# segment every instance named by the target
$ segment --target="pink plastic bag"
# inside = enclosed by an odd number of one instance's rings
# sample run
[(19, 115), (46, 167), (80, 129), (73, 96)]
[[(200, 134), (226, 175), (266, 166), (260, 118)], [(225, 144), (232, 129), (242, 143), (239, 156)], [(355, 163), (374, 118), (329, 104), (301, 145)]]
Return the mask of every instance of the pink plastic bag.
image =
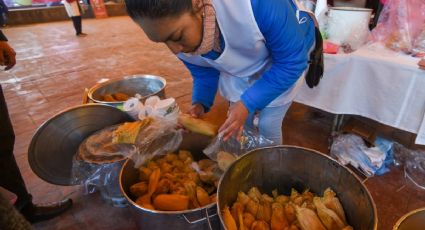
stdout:
[(400, 51), (406, 53), (411, 53), (414, 44), (418, 42), (416, 39), (425, 28), (425, 0), (387, 0), (381, 13), (378, 20), (378, 24), (372, 32), (371, 40), (375, 42), (382, 42), (389, 48), (396, 51)]

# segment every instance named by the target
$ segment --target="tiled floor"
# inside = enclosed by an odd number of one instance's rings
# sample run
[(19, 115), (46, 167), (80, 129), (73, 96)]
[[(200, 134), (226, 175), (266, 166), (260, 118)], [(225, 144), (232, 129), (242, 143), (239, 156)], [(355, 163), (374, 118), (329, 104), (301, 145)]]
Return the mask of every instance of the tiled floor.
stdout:
[[(98, 194), (84, 195), (80, 187), (65, 187), (48, 184), (37, 177), (30, 169), (26, 154), (30, 140), (37, 127), (53, 115), (69, 107), (81, 104), (84, 89), (92, 86), (102, 78), (116, 79), (128, 75), (146, 73), (164, 76), (169, 83), (165, 94), (176, 98), (183, 110), (187, 109), (190, 104), (191, 90), (191, 82), (189, 74), (184, 67), (164, 45), (150, 42), (139, 28), (128, 17), (116, 17), (100, 20), (83, 20), (83, 30), (90, 35), (84, 38), (76, 38), (70, 21), (6, 28), (4, 32), (17, 52), (18, 63), (12, 71), (0, 73), (0, 82), (4, 88), (11, 118), (16, 132), (15, 154), (29, 191), (33, 194), (35, 202), (50, 202), (66, 197), (73, 197), (74, 203), (72, 210), (57, 218), (36, 224), (35, 228), (40, 230), (55, 229), (94, 229), (137, 229), (128, 208), (115, 208), (105, 204)], [(404, 178), (400, 169), (393, 168), (391, 172), (382, 176), (369, 179), (366, 183), (377, 205), (379, 218), (379, 229), (390, 229), (397, 219), (408, 211), (425, 206), (425, 192), (417, 189)], [(299, 104), (293, 104), (284, 122), (285, 144), (299, 145), (328, 153), (328, 141), (333, 118), (331, 114), (311, 109)], [(365, 120), (381, 131), (403, 143), (409, 144), (414, 135), (399, 131)], [(219, 98), (219, 102), (208, 118), (217, 123), (223, 121), (226, 106), (223, 100)]]

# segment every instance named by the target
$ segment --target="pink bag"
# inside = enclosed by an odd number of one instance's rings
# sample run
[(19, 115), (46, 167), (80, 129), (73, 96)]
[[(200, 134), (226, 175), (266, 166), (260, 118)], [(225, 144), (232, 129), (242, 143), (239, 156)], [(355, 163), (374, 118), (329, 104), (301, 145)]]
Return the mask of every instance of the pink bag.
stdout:
[(371, 35), (371, 40), (375, 42), (382, 42), (389, 48), (396, 51), (400, 51), (406, 53), (411, 53), (414, 44), (421, 41), (415, 41), (425, 28), (425, 0), (387, 0), (379, 17), (377, 26), (372, 31)]

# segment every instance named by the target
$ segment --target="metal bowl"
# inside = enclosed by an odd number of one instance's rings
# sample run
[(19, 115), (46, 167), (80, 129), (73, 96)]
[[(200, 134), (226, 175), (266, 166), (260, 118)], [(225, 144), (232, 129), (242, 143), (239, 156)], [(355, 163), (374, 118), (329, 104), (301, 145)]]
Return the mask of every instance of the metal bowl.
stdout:
[(71, 108), (61, 112), (51, 118), (40, 126), (34, 135), (31, 141), (28, 152), (28, 158), (31, 169), (42, 179), (50, 183), (58, 185), (74, 185), (71, 175), (72, 169), (72, 160), (77, 151), (80, 144), (84, 139), (95, 132), (108, 126), (128, 121), (132, 121), (132, 118), (124, 112), (111, 106), (96, 104), (88, 104)]
[[(220, 181), (218, 189), (218, 209), (221, 210), (226, 206), (231, 206), (236, 200), (238, 191), (247, 191), (254, 186), (258, 187), (260, 191), (270, 195), (273, 189), (278, 189), (279, 194), (290, 194), (291, 188), (295, 188), (299, 191), (303, 191), (308, 188), (312, 192), (316, 194), (321, 195), (326, 188), (330, 187), (336, 193), (344, 208), (348, 223), (356, 230), (376, 230), (378, 221), (376, 208), (372, 198), (367, 189), (356, 175), (350, 170), (333, 159), (316, 151), (304, 148), (293, 146), (276, 146), (257, 149), (250, 152), (241, 157), (232, 164), (225, 172)], [(220, 211), (219, 213), (221, 222), (224, 226), (223, 218)]]
[(421, 208), (412, 211), (400, 218), (397, 222), (393, 228), (393, 230), (423, 230), (425, 226), (425, 208)]
[[(185, 230), (220, 229), (220, 222), (217, 215), (216, 203), (209, 204), (204, 207), (181, 211), (163, 211), (146, 209), (136, 204), (129, 191), (130, 186), (138, 182), (139, 182), (139, 172), (137, 168), (134, 168), (134, 161), (128, 158), (121, 169), (120, 178), (120, 182), (121, 190), (128, 202), (135, 220), (139, 229), (162, 229)], [(185, 133), (183, 136), (183, 140), (179, 148), (183, 150), (189, 150), (192, 154), (195, 161), (197, 161), (207, 157), (202, 152), (204, 148), (208, 145), (211, 140), (209, 137), (193, 133)]]
[(123, 104), (123, 102), (111, 102), (103, 101), (103, 95), (108, 94), (119, 93), (117, 92), (126, 94), (131, 97), (137, 94), (142, 96), (142, 101), (151, 96), (157, 95), (161, 98), (165, 97), (166, 80), (162, 77), (151, 75), (134, 75), (132, 76), (128, 76), (118, 80), (112, 80), (101, 83), (94, 86), (89, 90), (88, 95), (89, 99), (95, 103), (99, 103), (111, 105), (116, 107)]

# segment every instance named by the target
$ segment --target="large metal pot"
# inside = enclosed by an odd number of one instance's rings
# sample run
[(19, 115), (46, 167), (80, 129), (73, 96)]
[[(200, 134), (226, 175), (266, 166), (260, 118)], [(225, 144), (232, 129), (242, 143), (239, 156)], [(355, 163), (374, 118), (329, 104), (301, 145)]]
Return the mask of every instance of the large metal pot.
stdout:
[[(200, 208), (183, 211), (156, 211), (143, 208), (136, 204), (129, 192), (129, 187), (138, 182), (138, 169), (134, 167), (134, 162), (129, 158), (124, 164), (120, 174), (120, 182), (121, 190), (130, 205), (134, 218), (140, 230), (141, 229), (171, 229), (175, 230), (200, 229), (220, 229), (220, 222), (217, 213), (216, 204), (210, 204)], [(207, 157), (201, 151), (206, 147), (210, 140), (208, 137), (192, 133), (188, 133), (183, 135), (183, 141), (179, 148), (183, 150), (189, 150), (196, 161)]]
[(394, 230), (423, 230), (425, 227), (425, 207), (415, 210), (414, 210), (405, 215), (398, 220), (393, 229)]
[(138, 94), (142, 97), (141, 100), (143, 101), (147, 98), (155, 95), (164, 98), (165, 94), (166, 80), (162, 77), (151, 75), (131, 75), (118, 80), (110, 80), (96, 85), (91, 88), (88, 92), (88, 96), (91, 101), (98, 103), (107, 104), (116, 107), (118, 107), (124, 103), (122, 102), (107, 102), (102, 99), (105, 94), (111, 94), (120, 92), (132, 97), (136, 94)]
[[(377, 214), (375, 205), (369, 192), (357, 176), (346, 167), (341, 165), (333, 159), (316, 151), (299, 147), (289, 146), (275, 146), (254, 150), (241, 157), (231, 165), (223, 175), (219, 184), (218, 193), (218, 209), (222, 210), (224, 206), (233, 204), (236, 200), (238, 191), (248, 191), (251, 187), (256, 186), (263, 192), (270, 194), (273, 189), (278, 189), (279, 193), (286, 194), (290, 194), (291, 187), (301, 191), (308, 188), (314, 193), (322, 195), (323, 191), (329, 187), (335, 191), (343, 206), (346, 214), (348, 223), (356, 230), (373, 230), (377, 229)], [(223, 219), (219, 211), (221, 221), (223, 224)]]

